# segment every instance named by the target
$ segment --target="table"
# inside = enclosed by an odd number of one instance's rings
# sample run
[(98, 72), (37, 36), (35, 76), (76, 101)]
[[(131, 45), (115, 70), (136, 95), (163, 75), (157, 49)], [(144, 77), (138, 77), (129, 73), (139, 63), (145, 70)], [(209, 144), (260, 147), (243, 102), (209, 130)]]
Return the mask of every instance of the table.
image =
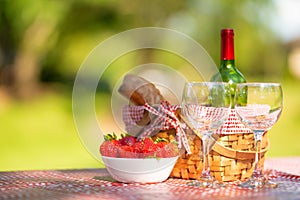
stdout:
[(289, 158), (270, 158), (265, 161), (266, 174), (270, 175), (272, 180), (280, 184), (278, 188), (268, 189), (257, 189), (259, 190), (239, 188), (236, 181), (229, 183), (227, 187), (218, 189), (202, 188), (197, 188), (185, 185), (189, 180), (175, 179), (170, 178), (164, 182), (153, 184), (126, 184), (112, 181), (106, 169), (85, 169), (63, 170), (51, 170), (0, 172), (0, 199), (28, 199), (32, 200), (37, 199), (41, 200), (54, 199), (78, 199), (82, 200), (89, 199), (112, 199), (116, 200), (123, 199), (127, 200), (136, 199), (140, 200), (165, 199), (169, 200), (184, 199), (241, 199), (245, 200), (250, 199), (300, 199), (300, 157), (293, 157)]

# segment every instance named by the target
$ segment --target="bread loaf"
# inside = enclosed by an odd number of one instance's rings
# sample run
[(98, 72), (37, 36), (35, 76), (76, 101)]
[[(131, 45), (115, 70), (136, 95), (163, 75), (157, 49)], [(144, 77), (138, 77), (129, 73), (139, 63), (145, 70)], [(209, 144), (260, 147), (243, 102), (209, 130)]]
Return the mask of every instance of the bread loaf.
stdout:
[(155, 85), (143, 78), (132, 74), (127, 74), (124, 78), (123, 82), (118, 91), (121, 94), (128, 99), (135, 105), (143, 105), (147, 103), (151, 105), (160, 104), (161, 100), (163, 100), (163, 97), (160, 92), (155, 86)]

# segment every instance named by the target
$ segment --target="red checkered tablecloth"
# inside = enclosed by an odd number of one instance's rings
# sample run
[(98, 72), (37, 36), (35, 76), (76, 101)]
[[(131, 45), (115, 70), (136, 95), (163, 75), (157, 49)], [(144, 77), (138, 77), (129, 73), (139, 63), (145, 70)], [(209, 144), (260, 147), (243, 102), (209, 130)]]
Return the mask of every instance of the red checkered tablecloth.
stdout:
[(162, 183), (150, 184), (126, 184), (113, 181), (105, 169), (58, 170), (34, 171), (0, 172), (0, 199), (37, 199), (41, 200), (54, 199), (78, 199), (82, 200), (89, 199), (112, 199), (116, 200), (123, 199), (127, 200), (136, 199), (140, 200), (165, 199), (169, 200), (184, 199), (245, 199), (300, 199), (300, 157), (293, 158), (274, 158), (266, 160), (265, 165), (267, 169), (266, 172), (274, 182), (279, 183), (279, 188), (253, 190), (255, 189), (244, 189), (237, 186), (238, 182), (234, 182), (228, 183), (227, 187), (218, 189), (202, 188), (196, 188), (192, 186), (186, 186), (188, 180), (176, 179), (171, 178)]

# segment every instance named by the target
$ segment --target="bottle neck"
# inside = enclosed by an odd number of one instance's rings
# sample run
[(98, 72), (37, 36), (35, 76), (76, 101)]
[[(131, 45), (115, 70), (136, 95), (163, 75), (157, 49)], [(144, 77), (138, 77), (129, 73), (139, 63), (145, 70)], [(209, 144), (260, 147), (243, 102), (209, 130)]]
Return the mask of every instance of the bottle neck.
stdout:
[(234, 33), (232, 29), (224, 29), (222, 30), (221, 31), (221, 61), (227, 60), (226, 61), (234, 60)]

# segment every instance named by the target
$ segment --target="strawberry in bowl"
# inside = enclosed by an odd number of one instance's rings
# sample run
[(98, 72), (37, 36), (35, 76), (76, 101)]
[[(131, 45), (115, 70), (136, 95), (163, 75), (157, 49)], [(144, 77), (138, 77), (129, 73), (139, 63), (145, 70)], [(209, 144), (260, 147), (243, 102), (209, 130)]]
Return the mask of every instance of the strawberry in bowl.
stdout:
[(122, 182), (128, 182), (151, 183), (165, 181), (169, 176), (178, 158), (179, 152), (176, 144), (165, 139), (157, 138), (153, 142), (152, 138), (145, 138), (138, 140), (135, 136), (126, 135), (118, 139), (115, 134), (110, 134), (105, 136), (105, 140), (100, 147), (100, 152), (102, 156), (102, 159), (110, 175), (116, 180)]

